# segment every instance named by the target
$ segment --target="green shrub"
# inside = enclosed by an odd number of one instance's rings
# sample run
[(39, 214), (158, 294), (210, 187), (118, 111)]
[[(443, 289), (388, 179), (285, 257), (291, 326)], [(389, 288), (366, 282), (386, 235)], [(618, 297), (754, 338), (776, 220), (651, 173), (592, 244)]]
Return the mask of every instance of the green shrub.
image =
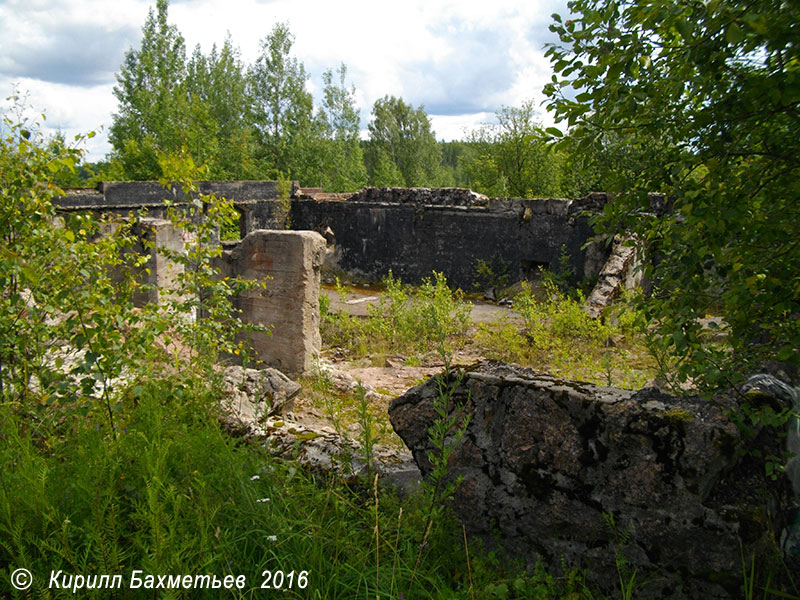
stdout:
[[(420, 286), (412, 288), (405, 285), (390, 272), (382, 282), (384, 289), (377, 305), (369, 305), (367, 318), (358, 318), (342, 312), (334, 314), (326, 312), (322, 325), (323, 340), (329, 345), (344, 348), (352, 356), (407, 354), (409, 359), (432, 352), (447, 366), (451, 364), (453, 354), (458, 344), (462, 343), (469, 324), (470, 305), (464, 301), (460, 290), (454, 291), (449, 288), (443, 274), (434, 271), (432, 278), (426, 278)], [(342, 287), (340, 294), (345, 293)]]

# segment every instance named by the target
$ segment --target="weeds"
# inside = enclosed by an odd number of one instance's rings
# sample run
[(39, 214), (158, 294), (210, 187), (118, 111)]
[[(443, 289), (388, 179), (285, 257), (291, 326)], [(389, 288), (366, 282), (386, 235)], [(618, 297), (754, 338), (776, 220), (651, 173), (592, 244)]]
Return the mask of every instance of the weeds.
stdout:
[(361, 382), (359, 380), (356, 392), (356, 405), (357, 421), (360, 427), (360, 434), (359, 438), (362, 458), (366, 467), (366, 471), (368, 477), (375, 473), (374, 447), (377, 441), (377, 437), (375, 434), (375, 419), (372, 413), (366, 396), (366, 392)]
[(566, 296), (553, 278), (543, 277), (537, 290), (523, 282), (523, 290), (514, 298), (514, 306), (522, 321), (521, 325), (507, 319), (479, 325), (476, 337), (477, 344), (488, 358), (517, 363), (568, 378), (608, 385), (637, 389), (655, 375), (653, 361), (644, 342), (645, 337), (634, 321), (625, 313), (615, 316), (615, 324), (591, 318), (582, 310), (583, 298), (577, 290), (574, 297)]
[[(355, 357), (371, 355), (382, 358), (397, 353), (409, 355), (412, 362), (420, 356), (432, 352), (449, 369), (454, 353), (458, 346), (464, 343), (469, 321), (470, 305), (464, 301), (460, 291), (451, 291), (442, 273), (433, 272), (432, 278), (424, 280), (422, 285), (412, 290), (390, 274), (382, 281), (384, 289), (377, 306), (370, 306), (368, 317), (360, 318), (343, 313), (331, 313), (329, 309), (324, 313), (322, 321), (322, 334), (326, 344), (345, 349), (349, 355)], [(346, 289), (337, 281), (337, 294), (346, 299)]]

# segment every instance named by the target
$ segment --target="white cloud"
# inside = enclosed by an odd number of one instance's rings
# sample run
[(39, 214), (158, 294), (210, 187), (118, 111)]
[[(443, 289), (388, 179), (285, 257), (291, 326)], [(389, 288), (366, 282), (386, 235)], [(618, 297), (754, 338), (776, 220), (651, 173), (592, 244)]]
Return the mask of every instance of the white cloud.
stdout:
[[(189, 54), (197, 43), (207, 52), (213, 43), (222, 44), (228, 31), (247, 65), (258, 56), (260, 40), (267, 36), (276, 22), (288, 22), (295, 39), (294, 52), (311, 74), (310, 90), (320, 91), (322, 71), (346, 63), (350, 80), (355, 86), (365, 128), (374, 101), (386, 95), (398, 96), (416, 106), (424, 103), (439, 138), (462, 138), (464, 126), (470, 128), (490, 119), (501, 105), (518, 105), (528, 99), (541, 102), (541, 89), (550, 76), (549, 64), (543, 57), (542, 45), (550, 35), (547, 30), (552, 12), (565, 11), (565, 0), (413, 0), (393, 3), (362, 0), (342, 0), (338, 2), (300, 2), (294, 0), (172, 0), (169, 17), (184, 36)], [(117, 104), (112, 94), (115, 74), (129, 46), (137, 44), (148, 9), (156, 4), (142, 0), (8, 0), (0, 5), (0, 35), (5, 48), (0, 56), (0, 95), (7, 96), (13, 81), (30, 90), (34, 106), (48, 109), (48, 124), (72, 133), (109, 125)], [(97, 135), (90, 157), (98, 160), (108, 149), (105, 133)]]

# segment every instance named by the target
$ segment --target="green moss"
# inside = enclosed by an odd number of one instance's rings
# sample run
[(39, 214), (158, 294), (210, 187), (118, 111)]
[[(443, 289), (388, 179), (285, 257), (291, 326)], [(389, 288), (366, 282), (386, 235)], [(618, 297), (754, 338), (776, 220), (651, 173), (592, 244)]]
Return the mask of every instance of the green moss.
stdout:
[(686, 422), (693, 421), (695, 416), (683, 409), (676, 408), (668, 410), (663, 413), (664, 417), (671, 421)]

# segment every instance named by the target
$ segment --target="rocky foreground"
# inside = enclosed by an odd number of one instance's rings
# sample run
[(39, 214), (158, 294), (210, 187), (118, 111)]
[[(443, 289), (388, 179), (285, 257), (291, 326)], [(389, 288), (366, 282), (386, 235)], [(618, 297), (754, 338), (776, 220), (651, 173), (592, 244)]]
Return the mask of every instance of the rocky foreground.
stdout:
[[(460, 375), (447, 376), (442, 382), (453, 391), (449, 411), (462, 411), (471, 418), (464, 438), (450, 459), (451, 475), (462, 479), (452, 505), (469, 532), (493, 545), (498, 539), (511, 554), (531, 564), (542, 558), (547, 565), (585, 568), (590, 582), (608, 590), (618, 589), (621, 574), (627, 582), (635, 572), (636, 597), (671, 598), (739, 598), (743, 559), (780, 557), (777, 544), (796, 513), (789, 481), (782, 474), (776, 481), (765, 475), (764, 456), (782, 456), (782, 443), (774, 430), (764, 430), (753, 439), (745, 439), (727, 414), (736, 405), (732, 398), (671, 397), (652, 388), (631, 392), (558, 379), (500, 363), (484, 363)], [(433, 378), (394, 400), (389, 409), (392, 425), (410, 449), (424, 475), (431, 471), (429, 428), (436, 416), (433, 406), (443, 384)]]

